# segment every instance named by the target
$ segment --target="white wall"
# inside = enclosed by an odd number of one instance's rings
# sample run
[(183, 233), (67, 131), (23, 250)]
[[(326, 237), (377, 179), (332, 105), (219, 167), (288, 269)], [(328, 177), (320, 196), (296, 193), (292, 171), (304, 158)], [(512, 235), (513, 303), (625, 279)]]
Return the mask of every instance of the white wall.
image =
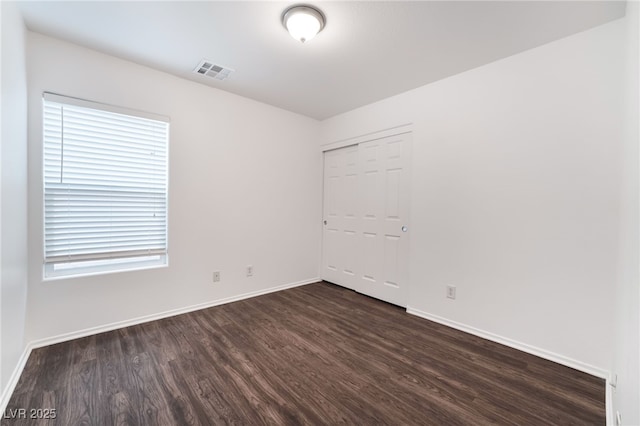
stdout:
[[(420, 313), (520, 344), (602, 376), (609, 370), (612, 358), (614, 289), (618, 263), (619, 186), (621, 175), (625, 19), (613, 22), (323, 121), (320, 140), (323, 144), (410, 122), (414, 124), (412, 180), (410, 308)], [(446, 284), (457, 286), (457, 300), (449, 300), (444, 296)]]
[[(625, 72), (628, 20), (620, 20), (324, 121), (321, 126), (315, 121), (38, 34), (29, 34), (29, 294), (27, 340), (41, 339), (178, 308), (314, 278), (318, 272), (320, 229), (321, 160), (317, 145), (409, 122), (414, 122), (411, 234), (411, 308), (538, 348), (595, 371), (617, 370), (622, 376), (615, 398), (627, 425), (637, 422), (637, 377), (633, 381), (633, 344), (637, 345), (637, 328), (620, 326), (639, 312), (637, 303), (624, 304), (637, 293), (632, 272), (634, 244), (618, 236), (637, 229), (637, 216), (625, 210), (638, 199), (631, 182), (637, 174), (637, 163), (624, 157), (638, 150), (632, 134), (625, 130), (625, 91), (638, 77)], [(42, 281), (40, 98), (44, 90), (171, 116), (170, 268), (45, 282)], [(445, 299), (445, 284), (457, 285), (457, 301)], [(222, 284), (211, 284), (211, 271), (222, 270)], [(244, 265), (252, 263), (256, 272), (252, 279), (244, 277)], [(3, 126), (3, 208), (5, 138)], [(7, 53), (3, 44), (3, 104), (4, 108), (4, 59)], [(614, 316), (614, 307), (626, 306)]]
[[(321, 209), (321, 156), (317, 150), (319, 123), (311, 119), (35, 33), (28, 33), (29, 73), (29, 284), (27, 340), (36, 340), (184, 307), (316, 278), (318, 274)], [(42, 281), (41, 95), (47, 91), (164, 115), (171, 117), (169, 235), (170, 266), (166, 268), (53, 281)], [(211, 278), (214, 270), (221, 270), (222, 282), (214, 285)], [(245, 278), (245, 266), (251, 264), (254, 268), (253, 278)]]
[(25, 53), (25, 43), (26, 31), (20, 14), (14, 2), (0, 2), (1, 14), (1, 113), (1, 148), (0, 152), (1, 164), (0, 228), (1, 288), (1, 311), (0, 392), (5, 392), (10, 378), (17, 366), (24, 347), (24, 333), (27, 287), (27, 171), (27, 95)]
[(640, 231), (638, 222), (640, 217), (639, 154), (639, 108), (638, 104), (640, 93), (638, 78), (640, 71), (638, 66), (640, 45), (639, 38), (640, 3), (636, 2), (628, 2), (627, 10), (626, 53), (627, 59), (625, 80), (627, 85), (625, 92), (626, 96), (625, 129), (624, 139), (621, 190), (621, 218), (619, 230), (620, 241), (619, 246), (620, 255), (616, 290), (615, 311), (614, 356), (611, 371), (618, 376), (617, 386), (612, 394), (613, 409), (612, 413), (620, 412), (624, 425), (640, 425), (640, 372), (639, 368), (640, 358), (640, 324), (639, 243)]

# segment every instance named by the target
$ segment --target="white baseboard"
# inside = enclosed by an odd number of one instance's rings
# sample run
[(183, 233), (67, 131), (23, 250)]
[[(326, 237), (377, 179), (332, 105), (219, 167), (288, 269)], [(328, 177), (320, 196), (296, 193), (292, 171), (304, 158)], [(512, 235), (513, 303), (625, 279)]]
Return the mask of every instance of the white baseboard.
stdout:
[(610, 379), (607, 379), (606, 382), (605, 396), (606, 420), (606, 426), (616, 426), (616, 420), (614, 416), (613, 409), (613, 389), (610, 382)]
[[(34, 341), (27, 343), (7, 385), (0, 396), (0, 415), (4, 412), (11, 396), (26, 365), (28, 359), (33, 349), (127, 327), (225, 304), (283, 290), (318, 282), (321, 278), (314, 278), (257, 291), (180, 308), (127, 320), (90, 328)], [(609, 426), (615, 425), (612, 410), (612, 395), (609, 372), (600, 368), (548, 351), (485, 331), (413, 308), (407, 307), (407, 313), (451, 327), (528, 353), (566, 366), (606, 380), (606, 421)]]
[(176, 309), (117, 322), (50, 337), (33, 341), (27, 344), (11, 377), (0, 398), (0, 416), (4, 413), (5, 409), (22, 373), (28, 359), (33, 349), (93, 335), (114, 330), (170, 317), (242, 300), (313, 283), (321, 281), (320, 277), (309, 279), (256, 291)]
[(606, 380), (609, 380), (609, 372), (605, 370), (577, 360), (520, 342), (460, 323), (407, 306), (407, 312), (416, 316), (442, 324), (477, 336), (528, 353), (586, 373)]
[(7, 384), (3, 390), (0, 396), (0, 416), (3, 416), (7, 405), (12, 394), (26, 365), (26, 363), (30, 355), (33, 347), (29, 344), (27, 344), (24, 349), (20, 357), (16, 366), (13, 371), (9, 380)]
[(612, 404), (612, 388), (610, 382), (610, 372), (600, 368), (545, 350), (482, 330), (413, 308), (407, 307), (407, 313), (448, 326), (503, 345), (514, 348), (539, 357), (583, 372), (600, 378), (605, 379), (605, 393), (606, 425), (611, 426), (616, 425)]

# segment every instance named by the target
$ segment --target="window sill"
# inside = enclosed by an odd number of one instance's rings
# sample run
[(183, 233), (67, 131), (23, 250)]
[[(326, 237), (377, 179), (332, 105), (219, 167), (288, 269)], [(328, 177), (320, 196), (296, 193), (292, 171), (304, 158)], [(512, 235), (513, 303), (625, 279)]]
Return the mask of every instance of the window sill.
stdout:
[(158, 255), (148, 257), (134, 258), (114, 259), (99, 261), (78, 262), (62, 264), (49, 264), (44, 266), (43, 271), (43, 281), (52, 281), (101, 275), (168, 267), (168, 255)]

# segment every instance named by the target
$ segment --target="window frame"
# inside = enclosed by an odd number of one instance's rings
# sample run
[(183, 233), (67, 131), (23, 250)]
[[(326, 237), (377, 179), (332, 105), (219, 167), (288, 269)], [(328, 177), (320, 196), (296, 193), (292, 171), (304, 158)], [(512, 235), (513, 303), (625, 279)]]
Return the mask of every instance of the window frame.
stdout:
[[(43, 92), (42, 97), (40, 125), (41, 124), (41, 145), (42, 149), (40, 169), (41, 175), (42, 227), (42, 273), (43, 281), (48, 281), (131, 271), (168, 267), (169, 263), (169, 197), (170, 169), (169, 165), (171, 132), (171, 122), (169, 117), (148, 112), (71, 97), (49, 92)], [(59, 262), (51, 263), (46, 261), (47, 240), (46, 227), (46, 188), (45, 157), (46, 153), (45, 140), (45, 110), (46, 102), (50, 102), (107, 112), (166, 123), (166, 127), (165, 198), (166, 202), (165, 237), (164, 241), (165, 249), (163, 254), (153, 254), (147, 255), (98, 259), (77, 260), (72, 262)]]

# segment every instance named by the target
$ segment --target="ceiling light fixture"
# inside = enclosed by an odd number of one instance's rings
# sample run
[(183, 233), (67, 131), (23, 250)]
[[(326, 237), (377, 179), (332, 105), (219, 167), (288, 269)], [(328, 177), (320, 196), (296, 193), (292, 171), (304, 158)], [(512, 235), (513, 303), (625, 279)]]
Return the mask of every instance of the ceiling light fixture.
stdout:
[(322, 12), (314, 7), (306, 5), (296, 5), (285, 10), (282, 16), (282, 21), (283, 25), (288, 31), (292, 37), (304, 43), (316, 36), (324, 27), (325, 23), (325, 18)]

